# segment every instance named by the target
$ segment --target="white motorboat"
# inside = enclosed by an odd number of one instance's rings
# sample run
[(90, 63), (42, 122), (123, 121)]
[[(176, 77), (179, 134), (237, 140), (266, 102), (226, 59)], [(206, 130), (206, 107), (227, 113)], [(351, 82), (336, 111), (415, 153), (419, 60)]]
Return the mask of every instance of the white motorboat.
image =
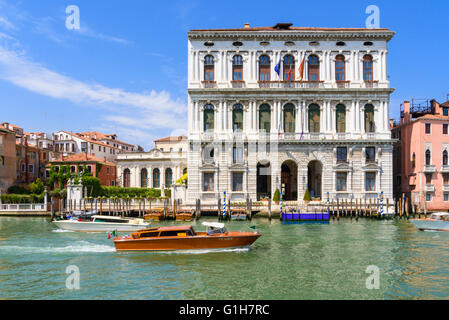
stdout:
[(410, 219), (410, 222), (416, 227), (421, 230), (445, 231), (449, 231), (449, 213), (447, 212), (435, 212), (430, 215), (430, 218), (416, 219)]
[(151, 222), (145, 222), (144, 219), (138, 218), (123, 218), (115, 216), (110, 216), (92, 215), (90, 219), (85, 219), (74, 217), (70, 219), (64, 220), (54, 220), (53, 223), (61, 229), (74, 231), (85, 232), (111, 232), (115, 230), (119, 232), (133, 232), (150, 227)]

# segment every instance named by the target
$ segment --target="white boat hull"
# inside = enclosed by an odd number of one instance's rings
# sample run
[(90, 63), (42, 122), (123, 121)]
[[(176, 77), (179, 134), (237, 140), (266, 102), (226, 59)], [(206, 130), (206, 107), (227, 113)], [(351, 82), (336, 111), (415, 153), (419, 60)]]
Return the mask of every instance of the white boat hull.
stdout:
[(81, 221), (71, 220), (52, 221), (59, 228), (65, 230), (75, 231), (82, 232), (111, 232), (115, 230), (119, 232), (132, 232), (147, 228), (152, 224), (148, 223), (137, 224), (125, 223), (113, 223)]
[(449, 231), (449, 221), (436, 220), (432, 219), (410, 219), (410, 222), (416, 227), (421, 230), (446, 231)]

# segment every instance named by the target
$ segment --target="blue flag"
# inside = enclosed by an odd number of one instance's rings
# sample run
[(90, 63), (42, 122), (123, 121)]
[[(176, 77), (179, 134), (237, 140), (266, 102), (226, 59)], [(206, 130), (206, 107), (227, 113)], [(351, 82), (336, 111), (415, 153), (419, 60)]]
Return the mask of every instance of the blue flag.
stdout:
[(280, 75), (281, 59), (280, 59), (278, 63), (279, 64), (276, 64), (274, 69), (275, 71), (278, 75), (279, 77)]

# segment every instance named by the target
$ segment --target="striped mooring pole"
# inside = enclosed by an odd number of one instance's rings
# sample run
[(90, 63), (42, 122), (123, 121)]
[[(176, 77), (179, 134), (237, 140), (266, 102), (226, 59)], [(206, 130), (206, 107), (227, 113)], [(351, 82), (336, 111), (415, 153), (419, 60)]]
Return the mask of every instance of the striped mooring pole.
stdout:
[(383, 191), (381, 191), (380, 196), (380, 215), (382, 218), (383, 210)]
[(226, 191), (224, 191), (223, 206), (223, 213), (222, 211), (223, 219), (224, 219), (226, 215)]

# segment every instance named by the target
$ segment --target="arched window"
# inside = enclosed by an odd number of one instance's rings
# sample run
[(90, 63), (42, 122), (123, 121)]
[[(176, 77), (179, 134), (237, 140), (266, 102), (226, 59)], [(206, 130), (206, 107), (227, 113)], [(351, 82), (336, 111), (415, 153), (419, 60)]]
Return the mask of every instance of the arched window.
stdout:
[(320, 69), (319, 61), (318, 57), (315, 55), (310, 55), (308, 59), (308, 80), (311, 81), (319, 81), (319, 67)]
[(148, 172), (146, 168), (143, 168), (141, 171), (141, 175), (140, 173), (141, 179), (141, 188), (147, 188), (148, 186)]
[(292, 55), (287, 55), (284, 57), (283, 64), (283, 80), (286, 81), (291, 81), (295, 79), (295, 61)]
[(232, 64), (233, 70), (233, 76), (232, 80), (235, 81), (243, 81), (243, 63), (242, 56), (238, 55), (234, 55), (233, 58)]
[(335, 60), (335, 75), (336, 81), (345, 81), (345, 57), (342, 55), (337, 55), (336, 59)]
[(129, 170), (128, 168), (124, 170), (123, 177), (123, 187), (130, 187), (130, 177), (131, 179), (130, 172), (130, 168)]
[(431, 165), (431, 152), (428, 148), (425, 153), (425, 164), (427, 165)]
[(314, 133), (319, 133), (320, 131), (320, 108), (317, 104), (313, 104), (309, 106), (308, 114), (309, 126), (309, 132)]
[(284, 106), (283, 110), (284, 132), (295, 132), (295, 107), (293, 104), (289, 103)]
[(373, 81), (373, 59), (371, 55), (367, 54), (368, 55), (364, 55), (363, 60), (363, 80), (366, 81)]
[(259, 81), (270, 81), (270, 58), (266, 55), (261, 55), (259, 59)]
[(158, 168), (154, 168), (156, 169), (153, 169), (153, 188), (160, 188), (160, 170)]
[(370, 104), (369, 104), (365, 106), (365, 132), (370, 133), (375, 132), (374, 110), (374, 107)]
[(167, 188), (171, 187), (172, 183), (172, 170), (171, 168), (167, 168), (165, 171), (165, 187)]
[(243, 131), (243, 107), (241, 104), (237, 104), (233, 106), (232, 116), (233, 126), (233, 131), (235, 132), (239, 132)]
[(413, 153), (412, 158), (412, 168), (415, 168), (416, 164), (416, 155), (417, 154)]
[(442, 155), (442, 159), (443, 165), (446, 165), (444, 166), (448, 165), (448, 154), (447, 150), (444, 150)]
[(268, 133), (271, 131), (271, 109), (269, 105), (267, 104), (262, 104), (259, 109), (259, 130)]
[(158, 168), (154, 169), (153, 170), (153, 188), (160, 188), (161, 186), (161, 173)]
[(346, 109), (344, 105), (340, 104), (336, 106), (336, 129), (338, 133), (344, 133), (346, 130)]
[(214, 106), (210, 104), (208, 104), (204, 106), (203, 117), (204, 115), (203, 121), (204, 119), (204, 132), (210, 132), (214, 130), (214, 114), (215, 116)]
[(214, 81), (214, 57), (211, 55), (207, 55), (204, 59), (204, 80), (207, 81)]

